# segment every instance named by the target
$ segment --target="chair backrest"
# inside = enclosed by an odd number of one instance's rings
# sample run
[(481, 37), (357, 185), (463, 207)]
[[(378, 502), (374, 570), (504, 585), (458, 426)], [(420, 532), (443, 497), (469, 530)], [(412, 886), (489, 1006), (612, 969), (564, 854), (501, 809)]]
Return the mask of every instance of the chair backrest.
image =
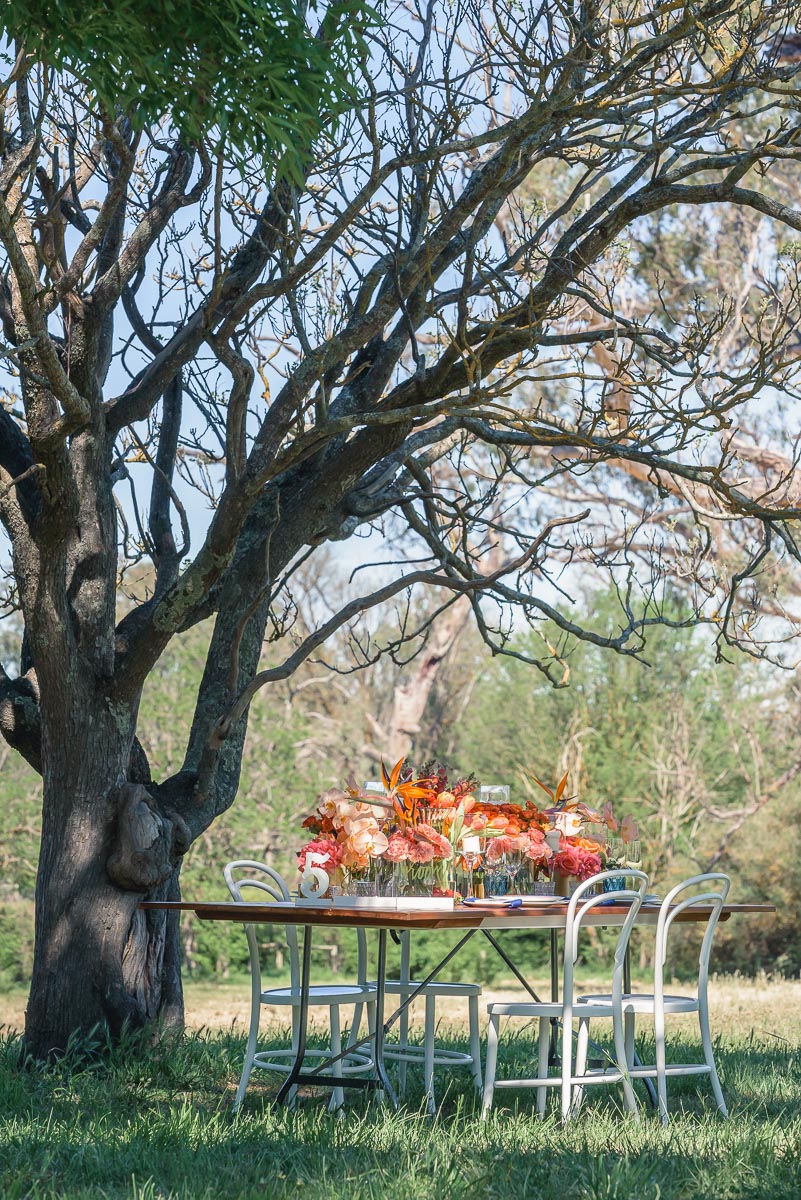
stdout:
[(699, 993), (705, 994), (713, 939), (720, 915), (727, 898), (731, 881), (726, 874), (718, 872), (695, 875), (683, 881), (668, 892), (661, 904), (657, 927), (655, 951), (655, 997), (664, 995), (664, 972), (667, 956), (668, 938), (674, 923), (687, 908), (698, 904), (709, 904), (705, 931), (699, 957)]
[[(262, 897), (241, 894), (250, 891), (268, 895), (273, 902), (291, 901), (291, 894), (284, 878), (272, 867), (254, 860), (234, 860), (226, 865), (223, 872), (229, 891), (236, 902), (256, 901)], [(285, 925), (285, 938), (289, 953), (291, 990), (300, 994), (300, 966), (297, 927), (293, 925)], [(357, 981), (362, 984), (367, 982), (367, 945), (364, 928), (357, 928)], [(245, 927), (250, 954), (252, 976), (260, 980), (261, 972), (255, 926), (246, 923)]]
[[(274, 868), (255, 860), (234, 860), (225, 866), (223, 872), (226, 884), (235, 902), (264, 902), (265, 895), (273, 902), (286, 902), (292, 898), (284, 878)], [(285, 939), (289, 953), (290, 971), (290, 985), (293, 991), (300, 991), (300, 970), (297, 929), (292, 925), (285, 925)], [(257, 938), (254, 924), (245, 924), (245, 930), (249, 947), (252, 978), (260, 982), (261, 972)]]
[[(563, 1004), (565, 1011), (565, 1023), (569, 1021), (573, 1006), (575, 964), (578, 958), (580, 933), (590, 915), (600, 916), (611, 904), (624, 903), (628, 910), (620, 928), (615, 949), (612, 985), (613, 1002), (620, 1002), (623, 992), (624, 964), (632, 929), (641, 906), (648, 882), (648, 876), (641, 871), (630, 869), (620, 869), (603, 872), (580, 884), (572, 894), (568, 907), (565, 936), (563, 979)], [(608, 879), (636, 881), (633, 888), (606, 893), (601, 890), (592, 895), (587, 894)]]

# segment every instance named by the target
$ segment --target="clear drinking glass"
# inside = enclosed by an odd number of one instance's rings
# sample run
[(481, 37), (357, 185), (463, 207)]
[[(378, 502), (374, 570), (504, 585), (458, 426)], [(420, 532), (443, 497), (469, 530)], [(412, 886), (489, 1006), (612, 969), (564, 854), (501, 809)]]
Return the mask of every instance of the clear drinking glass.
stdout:
[(481, 844), (478, 836), (469, 836), (462, 839), (462, 855), (467, 866), (467, 893), (465, 899), (470, 902), (475, 899), (473, 876), (474, 868), (481, 858)]
[(641, 845), (639, 840), (634, 840), (628, 843), (624, 843), (624, 856), (627, 866), (633, 870), (641, 870), (642, 866), (642, 860)]
[[(638, 839), (625, 844), (624, 851), (626, 866), (633, 870), (642, 870), (642, 855), (640, 842)], [(627, 883), (629, 887), (636, 889), (636, 880), (628, 878)]]
[(516, 879), (519, 872), (523, 866), (525, 861), (525, 856), (522, 849), (510, 849), (505, 852), (503, 857), (506, 871), (509, 876), (511, 885), (510, 890), (512, 895), (516, 895)]
[(482, 864), (484, 876), (484, 891), (485, 897), (499, 896), (506, 892), (506, 874), (503, 854), (498, 852), (498, 847), (493, 845), (495, 839), (480, 835), (482, 854)]
[(618, 837), (610, 837), (605, 848), (607, 859), (612, 861), (616, 867), (625, 865), (627, 855), (626, 848), (626, 844)]

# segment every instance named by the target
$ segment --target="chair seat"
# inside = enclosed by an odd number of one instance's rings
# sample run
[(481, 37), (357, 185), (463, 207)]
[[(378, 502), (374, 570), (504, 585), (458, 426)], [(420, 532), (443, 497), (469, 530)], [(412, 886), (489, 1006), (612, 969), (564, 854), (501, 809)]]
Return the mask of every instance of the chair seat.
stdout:
[[(425, 986), (420, 992), (420, 996), (451, 997), (464, 997), (479, 996), (481, 992), (481, 985), (473, 983), (433, 981)], [(410, 994), (419, 988), (422, 981), (385, 980), (385, 992), (389, 994), (405, 996)], [(371, 986), (376, 987), (375, 982)]]
[[(623, 1012), (631, 1013), (653, 1013), (655, 1003), (653, 994), (645, 994), (634, 993), (622, 995)], [(698, 1011), (698, 1001), (696, 997), (665, 995), (664, 1000), (664, 1008), (667, 1013), (690, 1013)], [(592, 994), (580, 997), (580, 1003), (601, 1004), (612, 1005), (612, 994)]]
[[(534, 1002), (491, 1002), (487, 1007), (487, 1011), (490, 1016), (498, 1016), (563, 1018), (564, 1010), (562, 1003)], [(573, 1017), (612, 1017), (611, 1003), (603, 1003), (591, 1004), (576, 1000), (573, 1007)]]
[[(374, 1002), (376, 997), (376, 989), (374, 984), (364, 984), (342, 985), (330, 984), (310, 987), (308, 991), (308, 1005), (313, 1006), (340, 1004), (350, 1004), (362, 1002)], [(278, 1005), (301, 1006), (301, 992), (288, 987), (269, 989), (261, 992), (261, 1003), (267, 1005)]]

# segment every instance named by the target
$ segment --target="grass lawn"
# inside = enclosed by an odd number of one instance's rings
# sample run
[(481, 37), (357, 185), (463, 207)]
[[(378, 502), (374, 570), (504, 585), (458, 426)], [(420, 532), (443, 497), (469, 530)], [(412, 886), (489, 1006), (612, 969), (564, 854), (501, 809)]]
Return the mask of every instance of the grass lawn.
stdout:
[[(89, 1068), (75, 1060), (50, 1068), (18, 1069), (19, 1042), (10, 1032), (0, 1051), (0, 1193), (1, 1200), (101, 1198), (135, 1200), (280, 1200), (284, 1198), (366, 1200), (373, 1198), (440, 1200), (531, 1197), (540, 1200), (799, 1200), (801, 1196), (801, 983), (757, 984), (733, 981), (714, 985), (713, 1026), (720, 1034), (719, 1063), (732, 1119), (718, 1120), (705, 1081), (674, 1081), (669, 1094), (676, 1119), (665, 1131), (649, 1112), (637, 1124), (620, 1116), (617, 1090), (598, 1088), (578, 1121), (564, 1130), (554, 1116), (538, 1123), (531, 1115), (531, 1092), (501, 1093), (493, 1119), (482, 1125), (466, 1071), (439, 1075), (443, 1103), (436, 1121), (420, 1116), (421, 1082), (413, 1073), (407, 1108), (397, 1115), (363, 1099), (352, 1100), (344, 1117), (330, 1117), (315, 1098), (304, 1099), (294, 1113), (270, 1110), (271, 1085), (262, 1074), (250, 1090), (242, 1115), (234, 1121), (229, 1113), (245, 1043), (240, 1020), (247, 1010), (244, 985), (189, 987), (187, 1013), (208, 1028), (140, 1055), (129, 1045)], [(500, 1073), (521, 1071), (533, 1052), (532, 1028), (515, 1021), (517, 1036), (508, 1040)], [(685, 1059), (698, 1051), (690, 1019), (678, 1019), (676, 1054)], [(464, 1030), (455, 1011), (444, 1015), (441, 1034), (454, 1045), (464, 1044)], [(0, 1017), (12, 1022), (19, 996), (0, 997)], [(278, 1045), (281, 1031), (272, 1027), (268, 1037)]]

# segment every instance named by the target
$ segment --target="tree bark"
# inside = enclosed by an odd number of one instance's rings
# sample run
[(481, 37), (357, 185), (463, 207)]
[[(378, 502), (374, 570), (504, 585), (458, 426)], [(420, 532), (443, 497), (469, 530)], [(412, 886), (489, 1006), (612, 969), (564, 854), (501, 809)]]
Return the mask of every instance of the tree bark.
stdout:
[(182, 1022), (178, 921), (161, 913), (145, 914), (137, 907), (142, 899), (178, 897), (178, 862), (187, 844), (181, 819), (160, 811), (157, 799), (141, 785), (124, 784), (130, 756), (131, 722), (111, 709), (101, 696), (92, 701), (83, 688), (84, 705), (65, 705), (61, 714), (51, 711), (43, 721), (44, 754), (42, 843), (36, 890), (36, 933), (32, 983), (25, 1030), (26, 1050), (39, 1059), (62, 1052), (74, 1037), (118, 1038), (126, 1026), (135, 1030), (161, 1017), (170, 1025)]
[(388, 731), (389, 757), (392, 763), (409, 756), (415, 743), (433, 686), (439, 674), (442, 664), (469, 620), (471, 613), (470, 600), (466, 597), (461, 597), (435, 623), (428, 643), (418, 660), (416, 669), (409, 682), (397, 685), (393, 695), (393, 702)]

